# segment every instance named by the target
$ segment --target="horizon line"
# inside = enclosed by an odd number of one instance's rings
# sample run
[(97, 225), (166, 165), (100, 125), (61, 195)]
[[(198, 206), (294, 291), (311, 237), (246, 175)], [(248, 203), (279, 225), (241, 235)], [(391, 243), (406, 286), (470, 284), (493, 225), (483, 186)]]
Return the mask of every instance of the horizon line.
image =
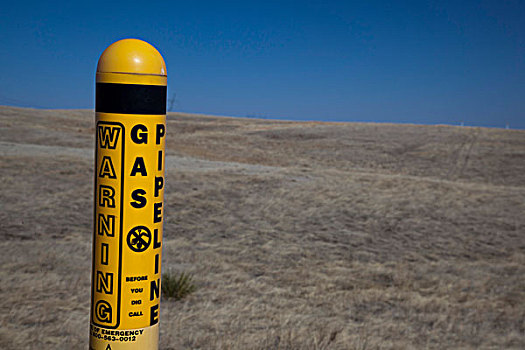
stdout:
[[(250, 114), (243, 116), (236, 116), (217, 114), (209, 114), (197, 112), (167, 111), (166, 115), (171, 114), (169, 113), (192, 115), (203, 117), (230, 118), (239, 119), (264, 120), (272, 121), (295, 122), (304, 122), (327, 123), (327, 124), (334, 123), (374, 124), (389, 125), (426, 126), (441, 126), (467, 128), (483, 128), (522, 131), (525, 130), (525, 127), (511, 127), (509, 123), (502, 127), (498, 126), (476, 125), (465, 124), (464, 122), (460, 121), (456, 124), (446, 123), (421, 123), (406, 121), (386, 121), (342, 120), (326, 119), (322, 120), (316, 119), (292, 119), (285, 117), (268, 116), (264, 115)], [(90, 111), (95, 112), (94, 108), (54, 108), (34, 106), (30, 107), (24, 106), (10, 105), (0, 104), (0, 108), (5, 107), (23, 109), (30, 109), (46, 111)]]

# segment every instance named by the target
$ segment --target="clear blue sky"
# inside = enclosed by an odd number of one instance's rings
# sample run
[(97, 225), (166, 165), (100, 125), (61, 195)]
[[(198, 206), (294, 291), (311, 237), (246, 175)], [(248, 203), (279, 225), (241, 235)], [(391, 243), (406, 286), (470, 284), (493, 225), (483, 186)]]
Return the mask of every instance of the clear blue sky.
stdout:
[(470, 1), (466, 0), (446, 1), (304, 1), (149, 1), (103, 2), (93, 1), (41, 2), (11, 1), (2, 5), (0, 16), (0, 104), (54, 108), (94, 108), (94, 74), (99, 55), (111, 42), (128, 37), (140, 38), (155, 45), (165, 58), (168, 68), (170, 95), (176, 93), (175, 110), (210, 114), (308, 120), (319, 120), (465, 124), (470, 125), (525, 128), (525, 1)]

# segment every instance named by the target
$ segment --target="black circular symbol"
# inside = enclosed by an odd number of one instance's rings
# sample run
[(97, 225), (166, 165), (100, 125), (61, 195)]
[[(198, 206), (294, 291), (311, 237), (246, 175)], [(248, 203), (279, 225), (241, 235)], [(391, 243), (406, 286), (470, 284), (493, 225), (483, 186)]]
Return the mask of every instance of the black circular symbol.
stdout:
[(143, 226), (137, 226), (129, 231), (127, 238), (127, 243), (131, 250), (138, 252), (142, 252), (146, 250), (149, 246), (151, 242), (151, 232), (147, 227)]

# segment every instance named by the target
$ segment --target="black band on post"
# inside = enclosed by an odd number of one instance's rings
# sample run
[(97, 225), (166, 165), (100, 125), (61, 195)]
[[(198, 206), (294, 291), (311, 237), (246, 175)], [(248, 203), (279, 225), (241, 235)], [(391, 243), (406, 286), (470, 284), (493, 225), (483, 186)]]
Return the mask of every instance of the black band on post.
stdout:
[(139, 114), (162, 115), (166, 115), (166, 106), (167, 86), (127, 84), (103, 83), (96, 83), (96, 102), (95, 111), (105, 113), (132, 114)]

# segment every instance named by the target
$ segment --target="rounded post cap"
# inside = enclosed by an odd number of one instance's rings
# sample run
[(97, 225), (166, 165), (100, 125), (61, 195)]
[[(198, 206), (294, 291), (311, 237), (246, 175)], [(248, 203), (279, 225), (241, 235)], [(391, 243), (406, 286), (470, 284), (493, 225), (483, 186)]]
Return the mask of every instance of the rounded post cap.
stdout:
[(97, 73), (108, 73), (141, 74), (167, 76), (166, 66), (163, 58), (156, 48), (144, 41), (137, 39), (123, 39), (111, 44), (102, 54), (99, 59), (97, 67)]

